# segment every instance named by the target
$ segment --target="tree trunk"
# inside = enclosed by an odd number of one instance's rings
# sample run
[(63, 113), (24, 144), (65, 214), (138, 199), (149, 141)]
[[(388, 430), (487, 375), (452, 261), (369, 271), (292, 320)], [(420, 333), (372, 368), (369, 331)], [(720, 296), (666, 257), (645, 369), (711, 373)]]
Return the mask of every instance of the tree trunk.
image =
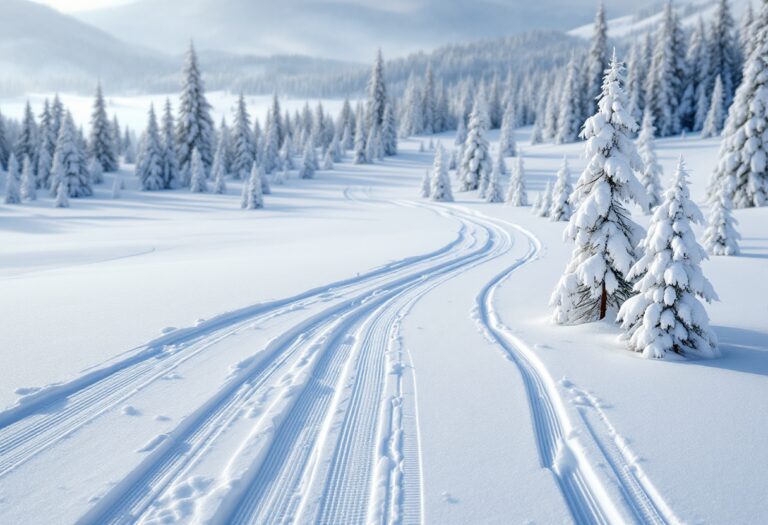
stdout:
[(602, 289), (600, 301), (600, 312), (599, 319), (601, 320), (605, 318), (607, 310), (607, 302), (608, 296), (605, 283), (602, 284)]

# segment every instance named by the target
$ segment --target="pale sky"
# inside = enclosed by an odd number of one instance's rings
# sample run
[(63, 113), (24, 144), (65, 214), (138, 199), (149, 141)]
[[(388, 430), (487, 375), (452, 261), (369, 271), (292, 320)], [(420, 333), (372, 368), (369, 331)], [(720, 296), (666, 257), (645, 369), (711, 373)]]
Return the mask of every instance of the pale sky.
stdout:
[(134, 0), (33, 0), (37, 2), (48, 5), (63, 12), (71, 12), (102, 7), (108, 7), (121, 4), (129, 3)]

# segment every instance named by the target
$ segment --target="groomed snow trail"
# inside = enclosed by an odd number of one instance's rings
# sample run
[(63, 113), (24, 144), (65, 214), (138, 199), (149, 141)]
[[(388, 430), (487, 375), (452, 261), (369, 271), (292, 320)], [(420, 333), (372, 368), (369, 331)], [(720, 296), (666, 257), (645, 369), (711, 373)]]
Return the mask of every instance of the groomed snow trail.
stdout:
[[(541, 464), (554, 475), (576, 524), (621, 524), (630, 522), (646, 524), (675, 524), (680, 522), (634, 462), (629, 459), (599, 403), (591, 403), (614, 440), (608, 446), (590, 423), (583, 411), (579, 410), (584, 427), (574, 427), (554, 380), (534, 352), (503, 323), (494, 306), (494, 296), (507, 279), (524, 264), (535, 259), (543, 248), (534, 234), (517, 225), (498, 219), (488, 219), (515, 231), (527, 240), (529, 246), (528, 253), (494, 278), (482, 289), (476, 300), (476, 316), (481, 330), (500, 346), (519, 369), (527, 392)], [(607, 473), (600, 470), (599, 465), (609, 465), (611, 470)], [(563, 386), (574, 387), (566, 382)]]

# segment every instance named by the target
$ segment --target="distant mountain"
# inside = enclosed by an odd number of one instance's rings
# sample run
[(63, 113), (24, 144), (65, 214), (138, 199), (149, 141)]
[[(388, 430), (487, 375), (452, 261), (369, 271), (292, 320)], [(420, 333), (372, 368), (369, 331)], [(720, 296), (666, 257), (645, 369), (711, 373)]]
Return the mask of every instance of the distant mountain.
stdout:
[(0, 5), (0, 18), (3, 22), (0, 31), (0, 89), (4, 92), (21, 92), (33, 89), (45, 89), (55, 86), (59, 90), (78, 89), (93, 89), (96, 78), (108, 79), (119, 84), (121, 78), (130, 77), (133, 84), (138, 77), (150, 78), (167, 70), (175, 62), (161, 53), (123, 42), (74, 18), (42, 5), (25, 0), (1, 0)]
[[(661, 21), (665, 2), (657, 2), (632, 14), (607, 20), (608, 36), (615, 39), (630, 38), (654, 30)], [(710, 19), (714, 14), (718, 0), (684, 0), (675, 2), (674, 5), (681, 19), (681, 24), (685, 27), (691, 27), (701, 16), (705, 21)], [(756, 7), (757, 3), (753, 0), (729, 0), (729, 5), (737, 23), (750, 2)], [(569, 34), (583, 38), (591, 38), (593, 25), (590, 23), (571, 30)]]
[[(593, 16), (597, 0), (545, 0), (538, 2), (510, 0), (175, 0), (140, 0), (131, 4), (77, 13), (81, 19), (126, 40), (131, 39), (160, 50), (180, 52), (192, 37), (200, 49), (214, 49), (234, 53), (267, 54), (297, 54), (332, 57), (348, 60), (370, 62), (377, 48), (382, 47), (387, 57), (401, 56), (419, 49), (432, 49), (445, 44), (508, 36), (537, 29), (566, 29), (581, 21), (588, 22)], [(626, 0), (614, 0), (614, 4), (622, 4), (624, 8), (612, 7), (618, 12), (626, 12)]]

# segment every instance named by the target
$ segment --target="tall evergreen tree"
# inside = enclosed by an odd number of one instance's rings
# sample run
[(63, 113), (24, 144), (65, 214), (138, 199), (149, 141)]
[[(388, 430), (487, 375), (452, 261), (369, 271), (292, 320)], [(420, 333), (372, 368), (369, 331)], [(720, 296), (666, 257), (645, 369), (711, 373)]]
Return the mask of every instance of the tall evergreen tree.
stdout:
[(136, 166), (136, 174), (139, 179), (141, 189), (145, 191), (154, 191), (161, 190), (167, 187), (163, 171), (163, 144), (160, 135), (155, 110), (151, 104), (148, 117), (148, 124), (144, 136), (141, 156), (138, 160)]
[(302, 179), (310, 179), (314, 178), (316, 161), (316, 150), (309, 141), (305, 146), (301, 164), (299, 168), (298, 176)]
[(741, 21), (741, 26), (739, 32), (739, 42), (741, 53), (742, 62), (746, 62), (752, 51), (752, 39), (754, 35), (754, 14), (751, 2), (748, 2)]
[(732, 206), (730, 197), (732, 180), (725, 180), (719, 186), (710, 203), (709, 219), (704, 235), (703, 242), (709, 254), (719, 256), (725, 256), (738, 255), (739, 251), (738, 242), (741, 237), (735, 228), (737, 222), (731, 211)]
[[(353, 160), (354, 164), (365, 164), (369, 161), (366, 155), (366, 140), (367, 138), (365, 128), (365, 123), (362, 118), (358, 118), (356, 125)], [(306, 150), (305, 155), (306, 157)]]
[(525, 182), (525, 174), (523, 158), (522, 154), (518, 154), (515, 164), (513, 166), (512, 174), (505, 199), (505, 202), (510, 206), (519, 207), (528, 206), (527, 192)]
[(505, 156), (515, 156), (517, 149), (514, 133), (516, 126), (516, 121), (513, 103), (507, 103), (502, 120), (499, 144), (501, 154)]
[(709, 327), (709, 319), (699, 299), (709, 302), (718, 299), (711, 285), (701, 271), (701, 263), (706, 257), (706, 253), (696, 240), (691, 224), (704, 222), (700, 210), (690, 198), (685, 167), (681, 157), (671, 188), (666, 191), (664, 201), (655, 211), (647, 234), (640, 246), (645, 253), (631, 268), (628, 277), (636, 281), (632, 290), (637, 294), (625, 302), (619, 311), (617, 318), (626, 334), (630, 349), (648, 358), (662, 358), (671, 353), (694, 357), (714, 357), (718, 354), (716, 337)]
[(174, 136), (174, 129), (175, 125), (170, 100), (166, 99), (163, 118), (161, 134), (161, 162), (163, 183), (166, 189), (171, 189), (181, 185), (180, 173), (176, 151)]
[(551, 221), (568, 221), (572, 213), (572, 207), (570, 201), (570, 196), (573, 190), (570, 181), (570, 170), (568, 164), (567, 158), (564, 155), (561, 166), (556, 175), (556, 182), (553, 191), (552, 203), (549, 212), (549, 217)]
[(32, 168), (32, 164), (29, 157), (25, 157), (23, 164), (21, 180), (21, 186), (20, 191), (22, 199), (30, 201), (36, 200), (36, 187), (37, 187), (35, 174)]
[(101, 84), (98, 82), (91, 118), (90, 126), (89, 155), (97, 160), (100, 164), (104, 172), (114, 172), (118, 169), (117, 155), (114, 149), (114, 139), (112, 127), (107, 115), (106, 108), (106, 104), (103, 95)]
[(724, 99), (725, 95), (721, 78), (718, 74), (715, 82), (714, 89), (712, 93), (710, 108), (703, 126), (701, 134), (701, 138), (707, 138), (719, 135), (722, 130), (725, 118)]
[(574, 241), (575, 245), (570, 261), (549, 302), (555, 309), (553, 318), (556, 323), (571, 324), (597, 320), (605, 317), (609, 308), (620, 306), (631, 294), (631, 284), (627, 276), (636, 259), (635, 248), (640, 238), (641, 230), (631, 219), (623, 203), (632, 200), (645, 207), (644, 191), (633, 173), (641, 168), (642, 162), (630, 137), (637, 126), (626, 108), (628, 100), (624, 90), (624, 66), (613, 56), (610, 67), (605, 76), (597, 113), (586, 121), (582, 136), (587, 140), (586, 147), (587, 166), (582, 174), (572, 195), (572, 202), (578, 202), (578, 206), (565, 231), (565, 237)]
[(647, 196), (648, 208), (645, 210), (650, 214), (650, 210), (661, 204), (661, 185), (660, 178), (662, 174), (662, 169), (658, 162), (654, 142), (655, 128), (653, 122), (653, 117), (651, 112), (647, 110), (644, 114), (640, 132), (637, 141), (637, 146), (643, 165), (643, 169), (640, 178), (641, 185), (645, 188)]
[(392, 106), (392, 102), (387, 102), (385, 107), (383, 124), (381, 130), (381, 137), (385, 156), (393, 156), (397, 154), (398, 143), (397, 140), (397, 127), (395, 117), (395, 112)]
[(176, 124), (176, 136), (178, 160), (181, 169), (189, 169), (193, 150), (197, 148), (205, 173), (213, 162), (214, 125), (210, 113), (211, 107), (206, 98), (203, 80), (198, 65), (197, 56), (193, 44), (190, 43), (182, 75), (183, 81), (179, 109), (179, 114)]
[(246, 197), (243, 208), (247, 209), (260, 209), (264, 207), (262, 188), (262, 183), (260, 171), (258, 165), (254, 162), (250, 173), (250, 177), (246, 184)]
[(246, 180), (249, 175), (255, 159), (255, 144), (249, 116), (244, 97), (241, 93), (237, 103), (232, 132), (232, 149), (233, 153), (231, 170), (234, 178)]
[(442, 144), (438, 144), (435, 154), (430, 184), (429, 195), (432, 200), (438, 202), (453, 202), (453, 195), (446, 165), (445, 152)]
[(432, 134), (436, 132), (435, 119), (437, 111), (436, 102), (434, 77), (431, 62), (427, 67), (424, 88), (422, 94), (422, 99), (421, 103), (422, 111), (423, 133)]
[(753, 50), (744, 69), (744, 78), (728, 111), (720, 153), (720, 157), (710, 189), (710, 196), (724, 180), (733, 180), (731, 197), (736, 208), (768, 205), (768, 103), (765, 96), (768, 91), (768, 62), (765, 58), (768, 54), (768, 2), (764, 2), (759, 18), (755, 23), (757, 27)]
[(55, 194), (58, 195), (58, 185), (65, 184), (67, 196), (73, 198), (89, 196), (93, 193), (86, 164), (86, 155), (81, 149), (77, 130), (75, 128), (74, 122), (70, 113), (66, 112), (62, 120), (54, 156), (58, 157), (59, 171), (56, 181)]
[(4, 202), (7, 204), (17, 204), (21, 203), (19, 168), (15, 153), (11, 153), (8, 164), (8, 170), (6, 178), (6, 182)]
[(7, 170), (7, 165), (9, 157), (11, 150), (9, 146), (6, 125), (5, 121), (5, 117), (0, 113), (0, 169)]
[(730, 11), (728, 0), (718, 0), (718, 2), (710, 32), (710, 51), (709, 55), (711, 68), (708, 88), (713, 89), (716, 77), (720, 76), (723, 86), (723, 95), (726, 108), (732, 101), (736, 89), (740, 81), (741, 73), (740, 53), (735, 23)]
[(22, 159), (28, 156), (32, 162), (36, 162), (38, 145), (38, 138), (37, 127), (30, 103), (27, 101), (25, 108), (20, 130), (15, 142), (14, 151), (17, 160)]
[(485, 137), (488, 127), (488, 120), (486, 103), (483, 95), (481, 93), (475, 100), (474, 106), (470, 117), (467, 137), (461, 162), (461, 170), (462, 178), (460, 191), (469, 191), (478, 189), (481, 181), (490, 177), (491, 161), (488, 143)]
[(424, 114), (422, 106), (422, 96), (414, 74), (412, 72), (408, 79), (405, 90), (400, 129), (400, 136), (405, 137), (419, 134), (424, 130)]
[(204, 193), (208, 191), (205, 171), (201, 156), (198, 150), (195, 148), (192, 153), (190, 168), (191, 175), (190, 180), (190, 192), (195, 193)]
[(603, 76), (604, 72), (608, 65), (607, 28), (604, 5), (605, 4), (601, 3), (595, 17), (592, 42), (589, 53), (586, 71), (587, 77), (586, 90), (582, 118), (577, 119), (582, 121), (594, 113), (596, 106), (596, 100), (600, 94)]
[(369, 78), (367, 93), (366, 112), (366, 127), (369, 131), (375, 125), (380, 129), (383, 123), (385, 107), (387, 100), (387, 94), (384, 76), (384, 70), (382, 52), (378, 50), (371, 74)]
[(562, 95), (559, 106), (560, 112), (557, 120), (558, 128), (555, 137), (555, 143), (560, 144), (574, 142), (577, 138), (583, 121), (579, 106), (579, 97), (578, 95), (580, 87), (578, 68), (576, 61), (576, 55), (572, 54), (568, 67), (568, 71)]
[(681, 38), (682, 31), (677, 16), (673, 10), (671, 0), (667, 0), (661, 24), (656, 34), (656, 39), (651, 67), (647, 80), (646, 93), (646, 104), (652, 108), (657, 129), (660, 136), (667, 136), (677, 134), (681, 131), (681, 125), (679, 108), (683, 85), (683, 78), (685, 74), (684, 47)]

